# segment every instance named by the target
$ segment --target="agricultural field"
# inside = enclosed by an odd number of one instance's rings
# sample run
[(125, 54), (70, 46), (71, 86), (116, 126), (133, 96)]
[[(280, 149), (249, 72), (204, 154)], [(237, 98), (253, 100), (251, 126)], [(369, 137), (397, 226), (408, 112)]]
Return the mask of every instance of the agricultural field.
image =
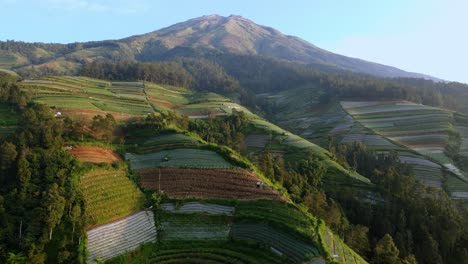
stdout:
[(320, 229), (322, 240), (328, 252), (333, 256), (334, 256), (334, 260), (340, 263), (353, 264), (366, 264), (367, 262), (363, 259), (351, 249), (339, 238), (327, 227), (323, 226)]
[(460, 147), (460, 154), (464, 156), (468, 156), (468, 126), (455, 126), (456, 130), (460, 131), (462, 138), (461, 136), (462, 143)]
[(308, 244), (298, 240), (293, 237), (286, 232), (279, 231), (265, 224), (254, 224), (234, 223), (231, 228), (231, 235), (234, 240), (244, 240), (268, 245), (275, 252), (280, 255), (284, 255), (298, 263), (316, 256), (319, 256), (320, 254), (318, 249)]
[(20, 116), (19, 115), (16, 111), (11, 110), (10, 107), (4, 104), (0, 104), (0, 138), (11, 134), (16, 130), (17, 126), (17, 121)]
[(199, 241), (165, 241), (157, 243), (152, 243), (144, 245), (135, 251), (115, 258), (110, 260), (107, 264), (116, 264), (125, 263), (134, 264), (147, 263), (152, 264), (181, 263), (236, 264), (242, 263), (257, 264), (269, 263), (273, 264), (288, 263), (292, 263), (272, 253), (269, 248), (259, 246), (243, 242), (227, 241)]
[(196, 139), (192, 137), (182, 134), (173, 133), (169, 134), (154, 136), (151, 135), (147, 136), (145, 140), (138, 142), (138, 146), (131, 150), (136, 153), (141, 154), (156, 152), (173, 149), (185, 149), (196, 148), (200, 146), (200, 142)]
[(126, 169), (115, 170), (111, 169), (97, 169), (82, 176), (80, 180), (80, 186), (84, 196), (86, 211), (86, 222), (88, 226), (103, 224), (126, 216), (140, 210), (143, 206), (145, 199), (144, 195), (138, 188), (126, 175)]
[(230, 220), (224, 215), (213, 215), (192, 213), (190, 214), (166, 214), (161, 215), (160, 239), (165, 240), (227, 240), (230, 232), (231, 226)]
[(153, 168), (149, 169), (142, 169), (137, 171), (141, 177), (141, 185), (145, 188), (147, 188), (162, 192), (172, 198), (182, 199), (187, 198), (212, 198), (250, 200), (257, 199), (261, 199), (278, 200), (282, 199), (277, 191), (265, 185), (264, 188), (257, 188), (256, 183), (261, 181), (255, 174), (246, 170), (238, 169), (195, 169), (173, 168)]
[(309, 217), (291, 205), (280, 201), (275, 201), (260, 200), (256, 201), (240, 201), (235, 207), (234, 223), (262, 224), (266, 223), (277, 230), (286, 232), (297, 240), (301, 241), (308, 244), (313, 243), (314, 239), (312, 238), (317, 237), (316, 227), (317, 225), (316, 219)]
[(217, 153), (213, 151), (200, 149), (192, 149), (189, 148), (185, 149), (174, 149), (166, 150), (144, 154), (133, 154), (127, 153), (124, 158), (129, 162), (133, 170), (137, 170), (150, 168), (167, 167), (196, 168), (233, 168), (233, 166)]
[(448, 142), (448, 132), (450, 125), (450, 115), (449, 113), (437, 108), (401, 101), (384, 101), (362, 102), (347, 102), (345, 101), (340, 103), (344, 109), (365, 127), (399, 144), (414, 150), (423, 155), (429, 156), (437, 162), (444, 164), (450, 162), (443, 152)]
[(161, 208), (167, 211), (172, 213), (179, 214), (203, 213), (211, 215), (225, 215), (232, 216), (234, 213), (234, 207), (221, 205), (204, 203), (196, 202), (187, 202), (180, 206), (173, 203), (167, 203), (161, 204)]
[(68, 150), (73, 156), (82, 162), (97, 163), (111, 163), (116, 161), (120, 161), (122, 160), (118, 154), (118, 153), (110, 149), (102, 147), (96, 146), (88, 146), (84, 145), (82, 146), (78, 146)]
[(155, 225), (153, 212), (149, 211), (141, 211), (139, 212), (114, 222), (104, 225), (99, 226), (87, 231), (87, 247), (89, 254), (88, 259), (89, 263), (98, 263), (120, 255), (125, 254), (130, 251), (134, 250), (142, 244), (155, 241), (157, 233)]
[(91, 111), (96, 114), (99, 113), (111, 113), (116, 116), (123, 115), (145, 115), (154, 111), (143, 92), (143, 84), (139, 83), (127, 82), (113, 83), (89, 78), (64, 76), (26, 80), (22, 82), (22, 89), (32, 96), (33, 100), (56, 108), (61, 111), (67, 110), (76, 112), (85, 111)]

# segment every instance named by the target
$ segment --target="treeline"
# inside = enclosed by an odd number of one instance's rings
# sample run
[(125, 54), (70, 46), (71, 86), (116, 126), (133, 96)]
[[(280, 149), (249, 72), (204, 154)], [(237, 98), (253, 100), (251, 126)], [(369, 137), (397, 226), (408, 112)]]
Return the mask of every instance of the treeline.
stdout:
[(138, 80), (170, 85), (177, 86), (190, 87), (193, 81), (192, 76), (179, 64), (172, 62), (145, 63), (129, 62), (123, 62), (115, 63), (103, 61), (93, 61), (93, 62), (85, 64), (81, 70), (80, 75), (101, 79), (116, 81), (138, 81)]
[(237, 80), (228, 75), (221, 66), (211, 61), (203, 59), (180, 58), (174, 61), (162, 62), (143, 63), (135, 62), (120, 62), (116, 63), (105, 61), (95, 61), (90, 63), (86, 63), (81, 69), (80, 74), (85, 76), (102, 79), (126, 81), (145, 81), (176, 86), (180, 86), (199, 91), (208, 91), (225, 93), (236, 92), (239, 88), (239, 84)]
[(48, 107), (39, 105), (30, 105), (23, 112), (21, 122), (22, 126), (14, 136), (2, 142), (0, 148), (0, 263), (82, 263), (84, 241), (83, 230), (83, 201), (79, 190), (77, 164), (71, 155), (62, 148), (63, 141), (61, 124), (56, 122)]
[[(455, 82), (437, 82), (430, 80), (411, 78), (383, 78), (341, 70), (333, 67), (328, 67), (321, 65), (304, 65), (262, 56), (232, 54), (204, 49), (176, 48), (171, 50), (162, 52), (157, 56), (150, 57), (154, 60), (163, 60), (167, 61), (180, 60), (180, 58), (203, 59), (214, 62), (222, 67), (227, 74), (237, 80), (240, 86), (240, 91), (251, 93), (243, 98), (250, 100), (255, 94), (277, 92), (299, 87), (321, 90), (326, 93), (321, 99), (325, 103), (335, 98), (347, 100), (406, 100), (437, 107), (441, 107), (464, 112), (468, 112), (468, 85)], [(247, 105), (254, 105), (252, 101), (247, 101)]]

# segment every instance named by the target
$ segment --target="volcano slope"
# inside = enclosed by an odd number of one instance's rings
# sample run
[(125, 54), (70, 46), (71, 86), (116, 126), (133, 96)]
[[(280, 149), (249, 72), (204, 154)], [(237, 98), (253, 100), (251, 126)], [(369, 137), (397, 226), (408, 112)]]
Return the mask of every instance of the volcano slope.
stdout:
[[(195, 134), (173, 127), (158, 128), (146, 127), (144, 121), (148, 113), (171, 113), (175, 111), (192, 119), (231, 115), (235, 111), (244, 111), (248, 118), (252, 135), (268, 135), (270, 144), (275, 143), (284, 154), (306, 149), (315, 152), (339, 172), (337, 178), (347, 183), (354, 183), (358, 186), (371, 186), (368, 180), (359, 175), (352, 174), (329, 159), (327, 152), (321, 148), (265, 121), (229, 99), (212, 93), (195, 93), (179, 88), (153, 84), (129, 82), (114, 83), (87, 78), (60, 76), (26, 81), (21, 84), (23, 90), (31, 94), (36, 102), (51, 106), (58, 119), (69, 117), (72, 121), (91, 122), (94, 115), (114, 114), (125, 132), (124, 140), (114, 142), (114, 146), (126, 159), (122, 162), (116, 162), (113, 151), (99, 147), (99, 151), (108, 153), (96, 159), (96, 146), (103, 146), (105, 142), (89, 142), (74, 149), (76, 157), (84, 162), (85, 170), (79, 182), (83, 193), (87, 226), (88, 262), (131, 263), (163, 263), (186, 262), (189, 255), (191, 261), (209, 263), (298, 263), (304, 262), (321, 263), (334, 260), (344, 263), (367, 263), (348, 247), (319, 220), (308, 213), (305, 208), (292, 203), (287, 193), (278, 183), (273, 182), (242, 156), (229, 148), (206, 142)], [(141, 129), (131, 129), (135, 123)], [(95, 151), (88, 154), (90, 146)], [(64, 143), (71, 146), (77, 142)], [(97, 141), (88, 137), (87, 141)], [(68, 104), (65, 98), (71, 98)]]
[(468, 181), (465, 172), (456, 166), (453, 160), (446, 155), (448, 146), (457, 140), (454, 134), (462, 135), (457, 144), (461, 146), (459, 151), (460, 155), (464, 155), (463, 148), (465, 126), (462, 125), (465, 119), (459, 114), (439, 108), (427, 106), (406, 101), (333, 101), (326, 104), (320, 103), (319, 98), (324, 92), (319, 89), (311, 88), (297, 88), (275, 94), (261, 95), (264, 99), (275, 105), (277, 112), (274, 119), (283, 127), (289, 129), (301, 136), (324, 147), (328, 147), (332, 144), (344, 144), (359, 142), (378, 153), (387, 154), (393, 152), (397, 153), (401, 162), (406, 164), (411, 168), (412, 174), (426, 186), (445, 190), (454, 199), (467, 199)]

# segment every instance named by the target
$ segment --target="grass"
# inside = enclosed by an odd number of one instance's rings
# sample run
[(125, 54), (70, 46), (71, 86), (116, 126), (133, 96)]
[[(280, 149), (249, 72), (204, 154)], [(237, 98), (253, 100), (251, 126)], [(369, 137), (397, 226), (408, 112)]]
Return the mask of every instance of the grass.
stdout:
[(115, 170), (111, 169), (99, 169), (85, 174), (80, 180), (80, 186), (84, 196), (86, 208), (86, 221), (88, 225), (93, 225), (102, 224), (128, 215), (141, 209), (145, 201), (144, 195), (138, 188), (126, 175), (126, 169)]

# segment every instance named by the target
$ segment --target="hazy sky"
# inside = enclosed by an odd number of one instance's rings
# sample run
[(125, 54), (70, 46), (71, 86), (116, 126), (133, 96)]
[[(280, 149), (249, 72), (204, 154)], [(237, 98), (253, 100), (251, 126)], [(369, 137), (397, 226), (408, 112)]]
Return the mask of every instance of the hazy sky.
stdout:
[(271, 26), (289, 35), (296, 35), (322, 48), (341, 54), (394, 66), (405, 70), (429, 74), (440, 78), (468, 83), (468, 0), (324, 0), (320, 1), (308, 0), (297, 1), (255, 0), (72, 0), (0, 0), (1, 22), (0, 40), (13, 40), (66, 43), (71, 42), (122, 38), (132, 35), (150, 32), (191, 18), (212, 14), (228, 15), (233, 14), (244, 16), (259, 24)]

